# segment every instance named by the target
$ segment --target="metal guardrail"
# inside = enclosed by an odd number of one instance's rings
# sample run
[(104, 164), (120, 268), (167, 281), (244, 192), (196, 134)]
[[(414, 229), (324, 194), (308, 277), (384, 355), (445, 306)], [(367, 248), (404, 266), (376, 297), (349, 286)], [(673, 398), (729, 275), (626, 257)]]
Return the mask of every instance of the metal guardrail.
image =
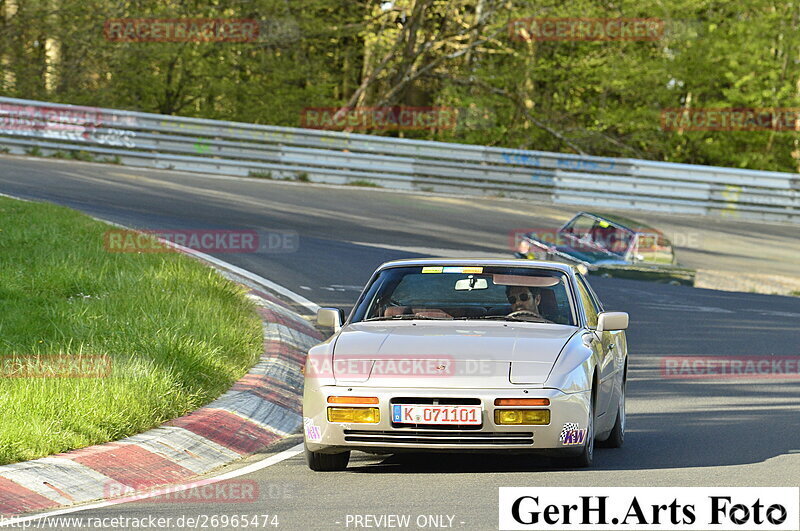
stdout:
[(250, 124), (67, 105), (0, 97), (0, 150), (16, 154), (37, 153), (48, 156), (83, 151), (100, 160), (113, 160), (126, 165), (239, 176), (258, 176), (279, 179), (306, 178), (315, 182), (339, 184), (365, 180), (384, 187), (527, 198), (573, 205), (630, 209), (800, 223), (800, 175), (796, 174), (555, 153), (414, 140), (327, 131)]

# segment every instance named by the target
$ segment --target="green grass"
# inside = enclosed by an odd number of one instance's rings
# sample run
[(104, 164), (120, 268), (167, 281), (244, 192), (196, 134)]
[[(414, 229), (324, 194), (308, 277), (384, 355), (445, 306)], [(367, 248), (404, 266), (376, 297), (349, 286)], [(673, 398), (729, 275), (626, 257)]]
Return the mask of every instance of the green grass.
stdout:
[(266, 171), (250, 170), (248, 173), (248, 177), (265, 179), (272, 180), (273, 176), (271, 171)]
[(382, 186), (378, 184), (368, 180), (358, 179), (360, 180), (355, 180), (349, 181), (345, 184), (352, 186), (366, 187), (377, 188), (382, 188)]
[(34, 378), (8, 378), (8, 368), (0, 377), (0, 465), (117, 439), (140, 432), (204, 405), (223, 393), (257, 361), (262, 347), (261, 324), (243, 290), (200, 263), (176, 253), (108, 253), (104, 248), (103, 234), (110, 227), (64, 207), (0, 198), (0, 361), (35, 356), (109, 355), (113, 369), (108, 377), (80, 378), (58, 377)]
[(115, 155), (111, 157), (106, 157), (99, 159), (95, 160), (98, 162), (102, 162), (103, 163), (121, 165), (122, 163), (121, 158), (117, 155)]
[(89, 162), (95, 162), (94, 156), (90, 153), (82, 150), (76, 151), (69, 151), (69, 158), (80, 161)]
[(255, 178), (259, 178), (269, 180), (288, 181), (301, 182), (305, 183), (312, 182), (307, 172), (298, 172), (291, 176), (287, 176), (281, 177), (280, 174), (274, 175), (272, 171), (250, 170), (248, 173), (248, 177)]

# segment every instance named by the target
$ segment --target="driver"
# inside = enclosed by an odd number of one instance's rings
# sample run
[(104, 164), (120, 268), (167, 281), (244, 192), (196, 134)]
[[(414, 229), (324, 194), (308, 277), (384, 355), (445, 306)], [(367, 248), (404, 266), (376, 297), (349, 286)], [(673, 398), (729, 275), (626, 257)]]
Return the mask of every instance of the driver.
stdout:
[(539, 305), (541, 301), (541, 293), (539, 288), (523, 286), (509, 286), (505, 289), (508, 300), (512, 307), (512, 312), (527, 311), (532, 313), (540, 317)]

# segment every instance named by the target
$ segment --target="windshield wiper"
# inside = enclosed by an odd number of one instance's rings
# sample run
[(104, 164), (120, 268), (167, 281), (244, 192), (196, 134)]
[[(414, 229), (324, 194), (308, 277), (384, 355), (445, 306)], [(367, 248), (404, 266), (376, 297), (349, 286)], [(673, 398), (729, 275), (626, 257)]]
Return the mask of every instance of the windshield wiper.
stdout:
[(373, 321), (390, 320), (453, 320), (450, 318), (440, 318), (421, 315), (415, 314), (399, 314), (401, 315), (389, 316), (381, 316), (365, 319), (361, 322)]
[(552, 323), (554, 322), (542, 317), (538, 318), (533, 316), (519, 317), (513, 317), (505, 315), (491, 315), (489, 316), (476, 317), (476, 319), (498, 320), (502, 320), (522, 322), (533, 322)]

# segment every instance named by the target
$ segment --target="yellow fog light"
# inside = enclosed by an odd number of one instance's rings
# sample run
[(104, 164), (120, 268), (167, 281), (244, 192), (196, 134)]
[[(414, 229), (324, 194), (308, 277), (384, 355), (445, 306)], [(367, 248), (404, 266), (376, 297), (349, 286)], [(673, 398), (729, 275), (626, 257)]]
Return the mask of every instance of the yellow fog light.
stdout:
[(550, 423), (550, 410), (531, 410), (509, 409), (503, 410), (495, 410), (495, 424), (500, 425), (546, 425)]
[(327, 407), (327, 417), (329, 422), (346, 423), (378, 423), (380, 420), (380, 413), (378, 408), (358, 408), (336, 407)]

